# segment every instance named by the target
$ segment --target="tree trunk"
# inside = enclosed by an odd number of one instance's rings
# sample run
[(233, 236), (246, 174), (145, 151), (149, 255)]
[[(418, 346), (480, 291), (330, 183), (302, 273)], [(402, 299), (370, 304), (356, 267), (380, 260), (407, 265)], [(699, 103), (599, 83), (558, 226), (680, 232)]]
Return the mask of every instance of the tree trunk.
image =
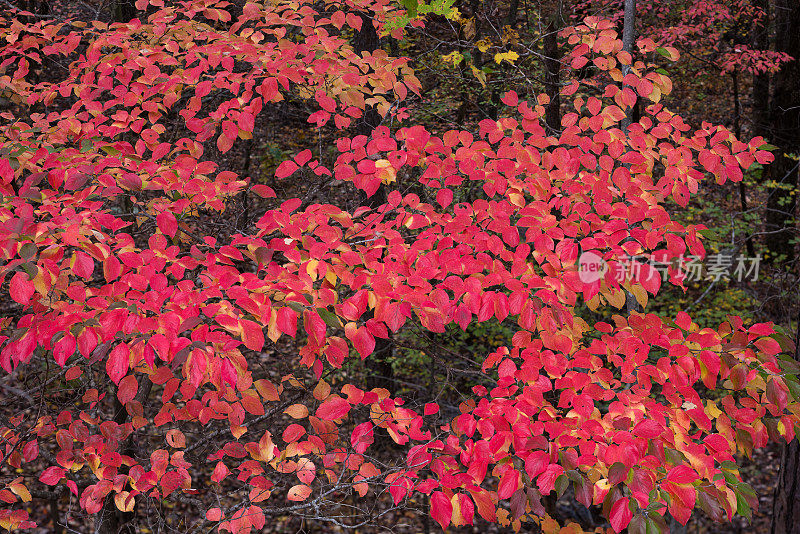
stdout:
[(774, 496), (771, 534), (795, 534), (800, 533), (800, 522), (796, 521), (800, 518), (800, 493), (798, 493), (798, 481), (800, 481), (800, 444), (796, 438), (791, 443), (783, 448), (779, 476)]
[[(625, 0), (624, 5), (624, 22), (622, 39), (623, 45), (623, 50), (633, 55), (636, 38), (636, 0)], [(627, 134), (628, 128), (632, 122), (634, 110), (631, 108), (625, 110), (626, 115), (622, 122), (622, 129)], [(623, 76), (627, 75), (631, 69), (630, 65), (622, 65), (622, 72)]]
[[(735, 69), (732, 74), (732, 83), (734, 102), (734, 133), (739, 140), (742, 140), (741, 122), (740, 118), (741, 112), (739, 82), (739, 73)], [(741, 180), (738, 184), (740, 200), (743, 218), (748, 211), (747, 193), (744, 180)], [(749, 232), (746, 239), (746, 246), (749, 257), (755, 257), (755, 250), (753, 240)]]
[[(391, 390), (390, 386), (393, 379), (393, 372), (391, 363), (392, 345), (391, 339), (375, 338), (376, 345), (373, 353), (366, 358), (365, 365), (367, 376), (366, 385), (368, 390), (379, 387)], [(371, 19), (365, 14), (361, 12), (362, 25), (353, 42), (356, 53), (360, 54), (364, 52), (372, 53), (379, 49), (380, 39)], [(374, 106), (368, 106), (365, 110), (363, 117), (358, 121), (355, 128), (357, 135), (371, 136), (372, 132), (381, 123), (381, 118)], [(369, 198), (362, 194), (362, 203), (374, 209), (386, 203), (388, 194), (385, 185), (381, 185), (375, 193)], [(371, 318), (371, 313), (366, 318)]]
[[(753, 102), (752, 113), (753, 135), (767, 137), (768, 133), (769, 99), (769, 74), (765, 72), (754, 76), (752, 91), (752, 98)], [(754, 0), (753, 4), (763, 12), (763, 18), (757, 19), (753, 26), (751, 38), (752, 45), (755, 50), (769, 50), (769, 0)]]
[(126, 23), (137, 17), (137, 10), (135, 6), (135, 0), (118, 0), (114, 3), (113, 16), (115, 22), (122, 22)]
[[(106, 497), (101, 509), (96, 518), (94, 534), (135, 534), (137, 530), (135, 525), (136, 507), (130, 512), (122, 512), (117, 509), (114, 499), (114, 491)], [(150, 394), (153, 384), (148, 377), (142, 377), (139, 388), (134, 398), (140, 405), (145, 406)], [(113, 392), (114, 398), (114, 421), (121, 426), (128, 421), (129, 417), (127, 408), (119, 402), (116, 388)], [(135, 458), (134, 434), (130, 434), (124, 442), (120, 444), (119, 452), (123, 455)], [(123, 466), (119, 473), (124, 475), (128, 473), (128, 468)]]
[(519, 0), (511, 0), (509, 7), (509, 11), (506, 20), (506, 25), (513, 29), (516, 24), (518, 16), (519, 6)]
[[(773, 92), (770, 113), (771, 143), (778, 147), (775, 156), (775, 161), (770, 165), (769, 180), (777, 186), (770, 192), (767, 203), (766, 224), (766, 244), (772, 261), (780, 260), (789, 262), (794, 259), (794, 245), (793, 240), (796, 236), (794, 221), (796, 206), (795, 196), (798, 184), (798, 163), (786, 154), (797, 155), (800, 150), (800, 59), (795, 59), (783, 65), (773, 79)], [(800, 3), (796, 0), (777, 0), (775, 4), (776, 36), (776, 51), (785, 52), (794, 58), (800, 58)]]
[[(792, 442), (782, 447), (781, 464), (777, 482), (773, 497), (773, 502), (771, 534), (800, 534), (800, 493), (798, 493), (798, 483), (800, 483), (800, 443), (796, 436)], [(800, 312), (797, 314), (797, 328), (795, 336), (795, 350), (794, 359), (800, 362)], [(798, 61), (794, 61), (796, 69)], [(800, 12), (796, 7), (795, 12)]]
[[(624, 20), (622, 40), (623, 42), (623, 50), (633, 55), (636, 38), (636, 0), (625, 0), (624, 5)], [(640, 310), (639, 304), (635, 296), (631, 292), (626, 290), (626, 310), (629, 315)], [(634, 116), (635, 106), (625, 109), (625, 116), (622, 120), (621, 127), (627, 138), (629, 128), (632, 123)], [(622, 65), (622, 72), (623, 76), (627, 75), (630, 71), (630, 65)], [(631, 240), (629, 236), (626, 240)]]
[(561, 15), (561, 3), (559, 2), (558, 8), (551, 18), (545, 30), (543, 38), (543, 47), (545, 74), (545, 90), (550, 100), (546, 107), (546, 123), (549, 135), (561, 130), (560, 99), (560, 76), (561, 56), (557, 41), (558, 33), (560, 29)]

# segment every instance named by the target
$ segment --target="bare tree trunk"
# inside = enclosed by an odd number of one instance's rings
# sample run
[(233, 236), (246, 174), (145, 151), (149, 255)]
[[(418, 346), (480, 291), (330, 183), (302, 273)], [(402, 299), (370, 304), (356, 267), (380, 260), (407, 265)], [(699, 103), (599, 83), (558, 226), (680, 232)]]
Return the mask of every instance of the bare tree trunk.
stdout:
[[(134, 534), (136, 530), (133, 524), (137, 511), (122, 512), (117, 509), (112, 491), (106, 498), (100, 511), (97, 515), (94, 534)], [(149, 378), (145, 376), (140, 379), (139, 388), (133, 400), (145, 406), (153, 385)], [(114, 407), (115, 411), (114, 420), (117, 424), (121, 425), (128, 421), (128, 412), (125, 406), (116, 397), (118, 391), (114, 390)], [(127, 456), (135, 457), (134, 442), (134, 436), (132, 433), (120, 446), (120, 453)], [(127, 468), (123, 468), (120, 473), (127, 474)]]
[(552, 16), (544, 32), (543, 41), (543, 47), (545, 74), (545, 90), (550, 100), (546, 107), (546, 113), (545, 117), (548, 133), (554, 133), (560, 131), (561, 127), (560, 98), (560, 77), (561, 55), (558, 45), (557, 38), (561, 25), (561, 2), (559, 2), (557, 10)]
[(798, 482), (800, 478), (800, 445), (795, 438), (791, 443), (783, 448), (778, 482), (774, 496), (771, 534), (797, 534), (800, 530), (800, 492), (798, 492)]
[[(769, 95), (770, 76), (766, 72), (754, 76), (752, 91), (753, 108), (752, 113), (753, 135), (768, 137)], [(753, 48), (757, 50), (769, 50), (769, 0), (754, 0), (754, 6), (760, 8), (764, 14), (763, 18), (757, 20), (753, 26), (751, 40)]]
[[(734, 133), (737, 138), (741, 140), (742, 136), (740, 115), (741, 113), (740, 96), (739, 81), (739, 73), (735, 69), (732, 74), (732, 85), (734, 101)], [(743, 215), (748, 212), (748, 206), (745, 183), (743, 178), (738, 184), (740, 203)], [(746, 241), (747, 252), (750, 257), (755, 257), (755, 250), (752, 237), (748, 234)]]
[[(633, 51), (636, 38), (636, 0), (625, 0), (624, 5), (624, 21), (622, 41), (623, 41), (623, 50), (633, 55)], [(633, 108), (625, 109), (626, 115), (622, 122), (622, 129), (626, 134), (629, 127), (632, 122), (633, 116)], [(623, 76), (630, 72), (630, 65), (622, 65), (622, 72)]]
[[(624, 20), (622, 42), (623, 40), (623, 50), (633, 55), (635, 40), (636, 42), (636, 0), (625, 0), (624, 5)], [(621, 124), (623, 132), (628, 136), (628, 130), (633, 120), (635, 110), (635, 106), (626, 108), (624, 117)], [(629, 316), (632, 312), (639, 311), (639, 304), (636, 298), (630, 291), (626, 291), (626, 310)], [(630, 65), (622, 65), (622, 72), (623, 76), (627, 75), (630, 71)]]
[[(393, 379), (393, 371), (391, 363), (392, 345), (391, 339), (375, 338), (376, 344), (373, 353), (367, 357), (365, 364), (367, 375), (367, 389), (379, 387), (391, 390), (391, 383)], [(354, 38), (354, 50), (359, 54), (366, 52), (371, 53), (377, 51), (381, 42), (371, 19), (365, 14), (361, 12), (362, 25), (360, 30)], [(374, 106), (368, 106), (363, 116), (356, 124), (356, 134), (370, 136), (372, 132), (381, 122), (381, 118)], [(375, 193), (368, 199), (365, 194), (362, 199), (364, 204), (374, 209), (379, 207), (386, 203), (388, 193), (385, 185), (381, 185)]]
[(516, 24), (518, 16), (519, 4), (519, 0), (511, 0), (509, 7), (509, 11), (506, 20), (506, 25), (513, 29)]
[(137, 10), (135, 6), (134, 0), (116, 0), (114, 4), (113, 12), (114, 22), (122, 22), (126, 23), (137, 17)]
[(770, 254), (770, 261), (781, 258), (788, 263), (794, 259), (794, 252), (796, 197), (798, 182), (798, 162), (786, 155), (800, 153), (800, 58), (800, 26), (800, 3), (796, 0), (777, 0), (775, 4), (776, 26), (776, 51), (787, 53), (795, 59), (783, 65), (780, 71), (774, 75), (770, 120), (772, 131), (770, 139), (773, 144), (779, 147), (775, 154), (775, 160), (770, 167), (770, 180), (778, 186), (771, 191), (767, 202), (766, 225), (767, 234), (766, 244)]

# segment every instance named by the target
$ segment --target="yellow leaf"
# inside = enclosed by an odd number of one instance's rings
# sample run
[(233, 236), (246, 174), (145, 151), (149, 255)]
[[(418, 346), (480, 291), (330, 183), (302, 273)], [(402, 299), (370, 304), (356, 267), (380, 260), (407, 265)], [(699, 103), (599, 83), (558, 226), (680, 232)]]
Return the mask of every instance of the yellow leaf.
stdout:
[(496, 63), (500, 63), (505, 60), (513, 64), (519, 57), (518, 53), (511, 51), (507, 52), (495, 54), (494, 59)]
[(284, 413), (286, 413), (295, 419), (299, 419), (307, 417), (309, 413), (308, 409), (305, 405), (301, 404), (293, 404), (286, 409)]
[(642, 309), (646, 308), (648, 300), (648, 296), (646, 291), (641, 285), (635, 284), (630, 289), (630, 291), (634, 296)]
[(491, 41), (487, 40), (489, 39), (482, 39), (476, 43), (477, 48), (483, 53), (485, 53), (492, 45)]
[(470, 65), (473, 74), (480, 82), (485, 89), (486, 87), (486, 74), (481, 70), (477, 68), (473, 65)]
[(306, 264), (306, 271), (307, 273), (311, 278), (314, 282), (317, 278), (317, 268), (319, 264), (319, 260), (309, 260)]
[(129, 512), (133, 511), (134, 506), (135, 502), (134, 498), (131, 496), (129, 491), (123, 491), (116, 494), (114, 498), (115, 503), (118, 509), (123, 512)]
[(474, 17), (466, 20), (463, 26), (463, 34), (466, 39), (470, 39), (475, 36), (475, 24)]
[(610, 304), (620, 310), (625, 304), (625, 295), (624, 291), (617, 289), (610, 289), (607, 291), (603, 292), (603, 296), (607, 299)]
[(463, 55), (457, 51), (452, 52), (442, 56), (441, 59), (446, 63), (452, 63), (454, 67), (461, 63), (463, 59)]
[(382, 159), (376, 161), (375, 164), (377, 171), (377, 175), (381, 180), (382, 184), (387, 185), (396, 181), (396, 172), (394, 168), (388, 160)]
[(707, 415), (713, 419), (718, 418), (723, 412), (719, 409), (714, 401), (708, 400), (706, 403), (706, 411)]
[(652, 91), (648, 97), (649, 99), (655, 103), (657, 103), (660, 101), (662, 94), (660, 89), (656, 86), (654, 86)]
[(337, 277), (335, 273), (331, 270), (329, 269), (326, 273), (325, 278), (330, 284), (335, 286), (336, 285)]
[[(27, 502), (31, 501), (32, 497), (30, 493), (24, 484), (18, 483), (12, 483), (7, 487), (15, 494), (20, 497), (23, 502)], [(15, 480), (20, 480), (19, 478)]]

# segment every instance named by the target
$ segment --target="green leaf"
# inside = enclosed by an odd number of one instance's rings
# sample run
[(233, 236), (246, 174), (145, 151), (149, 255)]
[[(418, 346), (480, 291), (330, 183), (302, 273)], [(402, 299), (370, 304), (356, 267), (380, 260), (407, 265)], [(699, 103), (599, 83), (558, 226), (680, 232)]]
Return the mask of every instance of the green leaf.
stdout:
[(294, 302), (289, 302), (287, 303), (288, 307), (295, 311), (299, 313), (303, 313), (304, 307), (301, 303), (293, 301)]
[(322, 318), (326, 325), (333, 328), (338, 328), (342, 326), (336, 315), (332, 312), (327, 309), (323, 308), (318, 308), (317, 311), (321, 318)]
[(736, 513), (741, 516), (749, 520), (752, 518), (752, 511), (749, 505), (743, 496), (737, 490), (736, 494), (737, 500), (737, 508)]
[(784, 376), (784, 382), (789, 390), (789, 391), (792, 396), (796, 401), (800, 401), (800, 383), (795, 379), (788, 376)]
[(21, 265), (22, 269), (28, 274), (30, 279), (33, 280), (38, 274), (39, 270), (36, 264), (30, 262), (26, 262)]
[(628, 534), (647, 534), (647, 518), (640, 514), (636, 514), (631, 520), (627, 528)]
[(416, 17), (419, 5), (418, 0), (398, 0), (406, 9), (410, 17)]
[(556, 480), (554, 486), (556, 491), (559, 498), (563, 495), (567, 488), (569, 484), (569, 478), (565, 475), (561, 474)]
[(38, 251), (38, 247), (33, 243), (27, 242), (20, 248), (19, 253), (20, 257), (27, 261), (29, 261), (34, 257)]

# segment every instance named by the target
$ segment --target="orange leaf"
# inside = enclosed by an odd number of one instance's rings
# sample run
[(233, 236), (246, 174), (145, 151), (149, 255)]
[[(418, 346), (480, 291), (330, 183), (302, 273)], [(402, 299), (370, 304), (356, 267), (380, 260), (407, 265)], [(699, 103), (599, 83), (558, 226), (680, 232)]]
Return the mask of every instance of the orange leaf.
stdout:
[(306, 485), (302, 484), (300, 485), (296, 485), (290, 488), (287, 497), (289, 501), (299, 502), (304, 501), (308, 498), (312, 491), (310, 487)]

